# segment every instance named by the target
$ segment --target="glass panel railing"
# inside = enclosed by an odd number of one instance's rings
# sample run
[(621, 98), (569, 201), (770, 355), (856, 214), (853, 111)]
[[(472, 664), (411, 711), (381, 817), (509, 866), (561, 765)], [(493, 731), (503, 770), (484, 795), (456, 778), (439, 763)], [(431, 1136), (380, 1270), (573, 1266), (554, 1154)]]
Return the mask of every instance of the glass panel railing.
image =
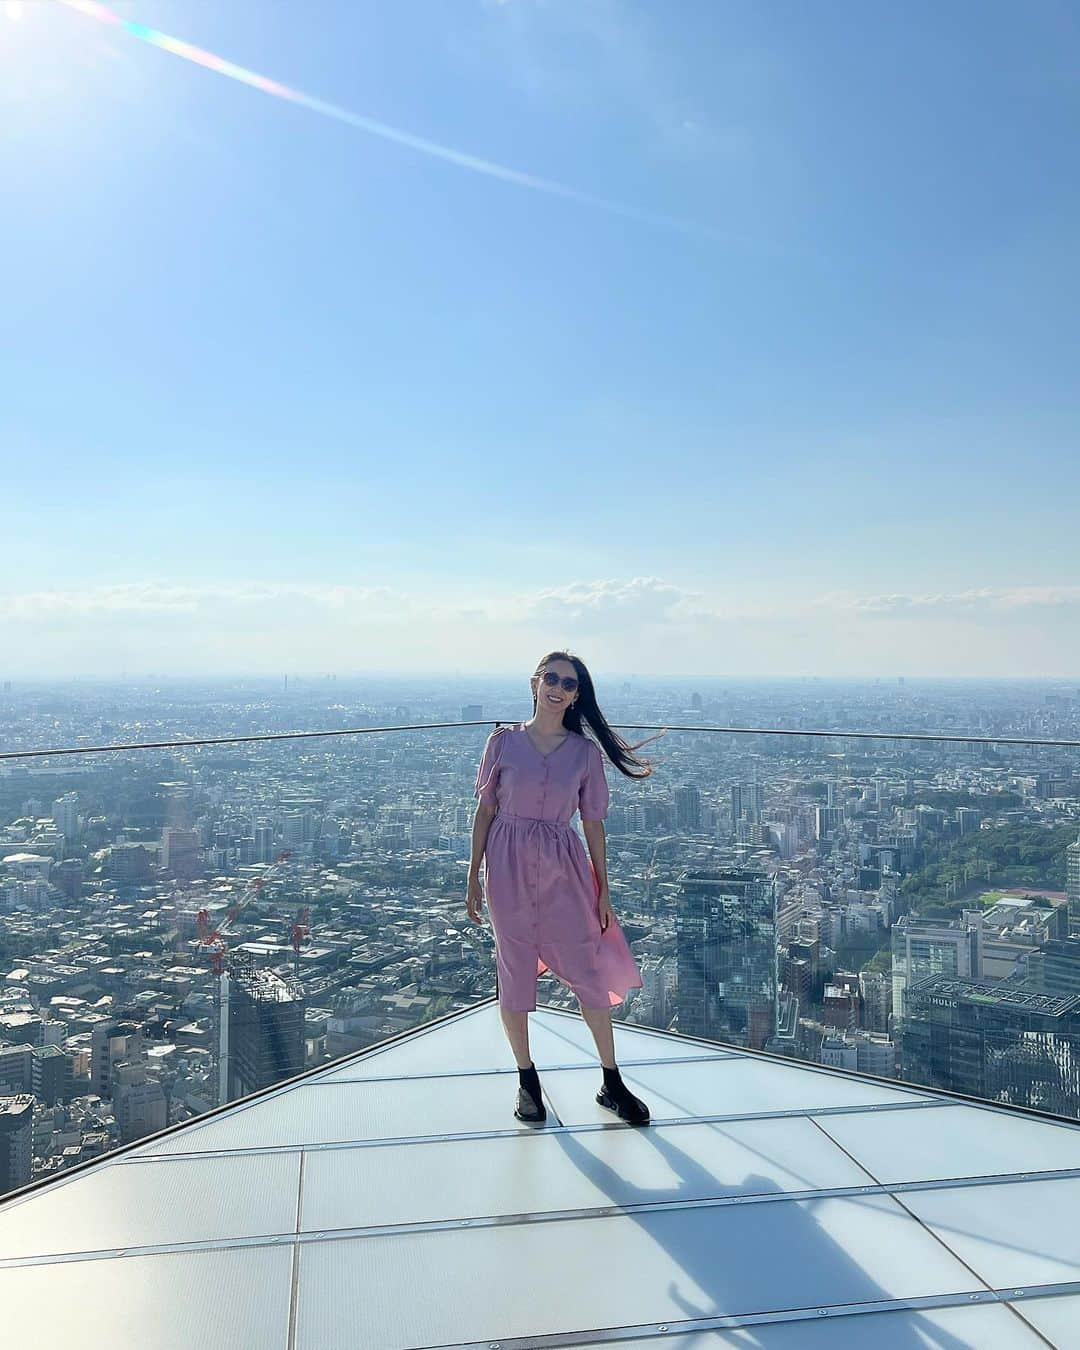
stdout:
[(494, 995), (495, 975), (490, 929), (470, 922), (464, 900), (474, 806), (472, 783), (488, 727), (429, 730), (10, 759), (0, 767), (0, 1095), (24, 1096), (32, 1133), (27, 1163), (3, 1190), (43, 1177)]
[[(0, 779), (0, 1092), (29, 1102), (31, 1174), (8, 1179), (10, 1190), (496, 994), (492, 926), (470, 922), (465, 904), (477, 765), (490, 725), (433, 725), (335, 736), (4, 759)], [(674, 728), (641, 751), (657, 765), (651, 778), (632, 781), (607, 764), (611, 796), (606, 832), (611, 901), (644, 980), (612, 1012), (617, 1019), (798, 1059), (1080, 1118), (1080, 779), (1074, 746)], [(577, 1011), (572, 990), (548, 974), (538, 981), (538, 1002)], [(652, 733), (624, 723), (618, 730), (631, 743)]]
[(649, 747), (658, 770), (641, 783), (608, 769), (613, 795), (607, 830), (613, 907), (633, 943), (644, 981), (619, 1011), (629, 1020), (836, 1067), (1080, 1118), (1080, 766), (1073, 746), (789, 735), (738, 735), (684, 731)]

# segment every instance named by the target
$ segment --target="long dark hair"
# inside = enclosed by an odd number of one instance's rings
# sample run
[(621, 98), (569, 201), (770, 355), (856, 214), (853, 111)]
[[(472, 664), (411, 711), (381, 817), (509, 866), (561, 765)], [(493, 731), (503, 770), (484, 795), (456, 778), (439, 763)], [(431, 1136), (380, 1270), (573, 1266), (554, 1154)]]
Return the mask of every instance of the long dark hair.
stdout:
[[(643, 745), (666, 734), (666, 730), (633, 745), (629, 744), (611, 728), (597, 704), (593, 682), (590, 674), (582, 659), (567, 651), (557, 650), (544, 656), (533, 672), (533, 677), (540, 677), (548, 662), (561, 659), (573, 665), (578, 679), (578, 696), (573, 705), (564, 711), (563, 724), (568, 730), (584, 735), (582, 723), (587, 722), (601, 748), (616, 767), (627, 776), (633, 778), (646, 778), (653, 772), (654, 764), (632, 753)], [(533, 711), (535, 716), (538, 695), (533, 691)]]

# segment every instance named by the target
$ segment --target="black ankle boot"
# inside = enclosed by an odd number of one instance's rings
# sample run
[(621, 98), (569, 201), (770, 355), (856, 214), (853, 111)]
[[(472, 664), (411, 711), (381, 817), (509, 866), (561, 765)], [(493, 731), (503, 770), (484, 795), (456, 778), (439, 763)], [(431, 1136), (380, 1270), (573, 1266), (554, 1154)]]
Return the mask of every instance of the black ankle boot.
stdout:
[(514, 1113), (515, 1117), (526, 1122), (541, 1122), (546, 1120), (546, 1109), (543, 1104), (542, 1095), (538, 1074), (533, 1062), (527, 1069), (519, 1069), (519, 1087), (516, 1107)]
[(596, 1097), (597, 1103), (613, 1111), (622, 1119), (633, 1125), (647, 1124), (650, 1119), (649, 1109), (643, 1101), (632, 1094), (623, 1082), (618, 1067), (608, 1068), (602, 1065), (604, 1082)]

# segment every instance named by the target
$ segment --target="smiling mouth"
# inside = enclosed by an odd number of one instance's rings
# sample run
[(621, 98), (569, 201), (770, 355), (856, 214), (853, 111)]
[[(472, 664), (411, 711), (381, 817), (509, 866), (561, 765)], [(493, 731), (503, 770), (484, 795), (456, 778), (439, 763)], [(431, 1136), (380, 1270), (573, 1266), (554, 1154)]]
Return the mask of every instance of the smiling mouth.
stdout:
[(559, 698), (551, 695), (547, 695), (547, 701), (557, 704), (561, 704), (562, 700)]

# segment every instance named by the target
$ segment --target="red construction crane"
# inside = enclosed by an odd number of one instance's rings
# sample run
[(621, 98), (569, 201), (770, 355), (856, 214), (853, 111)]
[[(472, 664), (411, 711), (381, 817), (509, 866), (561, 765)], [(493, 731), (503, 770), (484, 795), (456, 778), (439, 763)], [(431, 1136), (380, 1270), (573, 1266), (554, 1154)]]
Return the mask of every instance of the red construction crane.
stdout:
[(201, 946), (209, 950), (212, 969), (215, 975), (222, 974), (228, 947), (224, 935), (236, 920), (258, 895), (267, 883), (292, 855), (291, 849), (278, 855), (274, 863), (261, 875), (250, 882), (236, 904), (231, 907), (225, 920), (219, 928), (211, 929), (209, 911), (205, 908), (198, 913), (196, 921), (198, 939)]
[(310, 935), (310, 908), (306, 907), (298, 913), (292, 931), (292, 944), (294, 952), (294, 965), (296, 973), (299, 974), (299, 960), (301, 948), (304, 938)]

